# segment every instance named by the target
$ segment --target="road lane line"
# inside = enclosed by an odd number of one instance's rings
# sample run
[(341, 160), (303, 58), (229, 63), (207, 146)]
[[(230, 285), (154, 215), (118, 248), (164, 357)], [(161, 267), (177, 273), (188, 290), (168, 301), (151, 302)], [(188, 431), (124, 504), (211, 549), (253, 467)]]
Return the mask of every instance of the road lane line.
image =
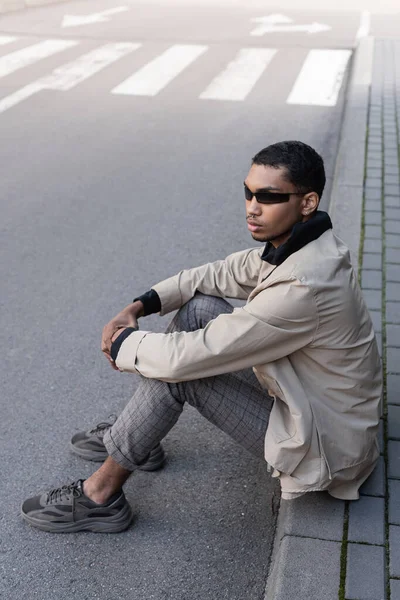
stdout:
[(24, 87), (12, 94), (0, 100), (0, 113), (5, 111), (26, 99), (41, 90), (48, 89), (62, 91), (68, 91), (83, 81), (124, 56), (140, 47), (141, 43), (111, 43), (104, 46), (97, 48), (73, 61), (54, 70), (53, 73), (38, 80)]
[(315, 50), (310, 50), (300, 72), (290, 93), (287, 100), (287, 104), (322, 106), (335, 106), (336, 104), (348, 61), (351, 55), (351, 50)]
[(234, 60), (229, 63), (224, 71), (219, 74), (201, 94), (198, 98), (203, 99), (237, 101), (241, 101), (245, 99), (261, 76), (278, 50), (274, 49), (266, 48), (243, 48), (237, 54)]
[(208, 46), (194, 45), (174, 45), (168, 49), (162, 54), (150, 62), (112, 90), (111, 93), (125, 95), (154, 96), (164, 88), (177, 76), (208, 49)]
[(356, 34), (356, 41), (360, 40), (361, 38), (366, 37), (369, 35), (371, 19), (371, 15), (369, 11), (363, 11), (361, 14), (360, 23), (359, 28)]
[(71, 47), (76, 46), (78, 42), (70, 40), (59, 40), (51, 39), (36, 44), (0, 57), (0, 77), (4, 77), (20, 69), (30, 65), (42, 59), (50, 56)]
[(14, 36), (0, 35), (0, 47), (1, 45), (5, 45), (7, 44), (15, 41), (19, 39), (18, 38)]

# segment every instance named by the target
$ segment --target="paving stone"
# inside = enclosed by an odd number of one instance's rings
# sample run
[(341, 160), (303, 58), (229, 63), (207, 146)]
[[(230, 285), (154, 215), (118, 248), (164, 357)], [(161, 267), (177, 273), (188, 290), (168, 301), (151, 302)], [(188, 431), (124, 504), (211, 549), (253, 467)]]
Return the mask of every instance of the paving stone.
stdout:
[(381, 240), (382, 238), (382, 229), (381, 225), (369, 225), (365, 224), (364, 232), (365, 238), (372, 239), (376, 239)]
[(284, 524), (283, 531), (283, 535), (315, 537), (321, 539), (341, 541), (343, 534), (344, 506), (344, 502), (330, 496), (325, 492), (311, 492), (297, 499), (287, 501), (281, 500), (280, 516)]
[(384, 198), (384, 203), (386, 208), (399, 208), (400, 206), (400, 197), (398, 196), (393, 196), (385, 195)]
[(387, 174), (398, 175), (399, 173), (399, 169), (398, 165), (394, 164), (395, 165), (390, 165), (384, 164), (384, 173)]
[[(397, 162), (397, 164), (399, 159), (398, 155), (398, 151), (396, 150), (388, 149), (385, 153), (384, 159), (385, 163), (390, 164), (391, 161)], [(387, 125), (389, 127), (396, 127), (395, 121), (391, 121), (390, 124), (388, 122)]]
[[(380, 456), (378, 460), (377, 465), (371, 475), (361, 487), (360, 490), (360, 494), (364, 496), (368, 496), (385, 497), (385, 468), (384, 457)], [(352, 507), (353, 503), (350, 503), (350, 508)]]
[(381, 172), (382, 166), (382, 162), (381, 160), (371, 159), (367, 159), (367, 172), (368, 174), (370, 169), (375, 169), (380, 171), (378, 172)]
[(380, 177), (372, 177), (368, 172), (368, 177), (366, 178), (365, 185), (366, 188), (377, 188), (381, 191), (382, 185), (382, 178)]
[(398, 441), (388, 440), (388, 455), (389, 459), (388, 463), (388, 474), (389, 478), (400, 479), (400, 442)]
[(373, 310), (369, 310), (369, 312), (372, 322), (375, 333), (380, 333), (382, 330), (382, 315), (381, 311)]
[(400, 303), (398, 302), (387, 301), (386, 304), (386, 321), (389, 323), (400, 323)]
[(388, 220), (400, 220), (400, 209), (398, 208), (392, 208), (390, 207), (385, 210), (385, 218)]
[(399, 249), (390, 248), (386, 248), (386, 262), (397, 264), (400, 264), (400, 253)]
[(387, 403), (393, 404), (400, 405), (400, 374), (388, 374), (386, 381), (386, 387)]
[(362, 272), (361, 277), (362, 289), (373, 289), (380, 290), (382, 287), (382, 272), (379, 270), (367, 270), (363, 269)]
[(367, 269), (378, 270), (382, 268), (382, 255), (380, 254), (375, 254), (365, 253), (364, 251), (363, 256), (362, 263), (363, 269)]
[(378, 178), (380, 181), (382, 178), (382, 170), (381, 165), (377, 165), (376, 167), (372, 167), (367, 165), (366, 173), (367, 177), (367, 182), (369, 178)]
[(373, 160), (379, 163), (380, 164), (382, 164), (382, 157), (383, 159), (382, 151), (381, 149), (377, 150), (376, 149), (368, 148), (367, 155), (367, 161)]
[(368, 200), (376, 200), (380, 201), (382, 196), (382, 193), (380, 189), (372, 188), (369, 188), (365, 189), (365, 199)]
[(350, 502), (348, 538), (349, 542), (363, 542), (373, 544), (377, 544), (384, 545), (385, 500), (382, 498), (367, 496), (362, 496), (358, 501)]
[(384, 142), (385, 154), (387, 151), (388, 150), (395, 150), (397, 147), (397, 140), (393, 138), (390, 138), (386, 139), (385, 137)]
[[(348, 600), (360, 599), (365, 600), (384, 600), (385, 596), (385, 552), (383, 547), (351, 543), (348, 544), (347, 563), (346, 591), (345, 595)], [(321, 594), (320, 598), (324, 598)]]
[(386, 283), (386, 300), (389, 301), (395, 301), (400, 302), (400, 283), (395, 283), (390, 281)]
[(391, 234), (387, 233), (385, 237), (385, 242), (387, 247), (400, 249), (400, 235), (398, 234)]
[(388, 405), (388, 435), (389, 439), (400, 440), (400, 406), (394, 405)]
[(382, 204), (381, 199), (376, 199), (374, 200), (365, 200), (364, 207), (365, 212), (382, 212)]
[(390, 525), (389, 528), (390, 565), (389, 570), (391, 577), (400, 577), (400, 527), (395, 525)]
[(400, 325), (396, 325), (391, 323), (386, 325), (386, 338), (387, 346), (390, 347), (400, 347)]
[(392, 479), (388, 479), (389, 487), (389, 523), (391, 524), (400, 525), (400, 481)]
[(363, 289), (363, 296), (367, 306), (369, 310), (382, 310), (382, 295), (380, 290), (370, 289)]
[(391, 264), (387, 264), (386, 267), (386, 280), (389, 282), (400, 282), (400, 265)]
[(382, 150), (382, 139), (378, 141), (379, 138), (376, 139), (378, 140), (369, 140), (368, 143), (368, 153), (373, 152), (381, 152)]
[(369, 253), (381, 253), (382, 251), (382, 242), (381, 240), (371, 239), (366, 238), (364, 241), (364, 249), (363, 247), (364, 252)]
[(394, 373), (400, 373), (400, 348), (388, 347), (386, 351), (386, 366), (387, 372)]
[(382, 212), (380, 211), (365, 211), (364, 214), (364, 221), (365, 225), (377, 225), (381, 227), (382, 223)]
[(399, 175), (390, 174), (385, 174), (384, 179), (384, 184), (387, 185), (396, 185), (400, 192), (400, 182)]
[(400, 600), (400, 580), (391, 579), (390, 581), (391, 599), (392, 600)]
[(400, 223), (399, 221), (391, 220), (385, 220), (385, 233), (388, 234), (400, 234)]

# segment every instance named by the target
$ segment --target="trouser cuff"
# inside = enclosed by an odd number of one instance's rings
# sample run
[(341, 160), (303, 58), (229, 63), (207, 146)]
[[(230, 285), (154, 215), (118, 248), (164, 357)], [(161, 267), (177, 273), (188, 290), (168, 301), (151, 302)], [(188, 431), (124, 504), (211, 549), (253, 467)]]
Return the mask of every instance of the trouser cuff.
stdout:
[(103, 442), (109, 455), (121, 466), (127, 470), (132, 472), (136, 470), (139, 466), (138, 464), (134, 463), (123, 454), (118, 447), (112, 438), (111, 429), (110, 429), (104, 434)]

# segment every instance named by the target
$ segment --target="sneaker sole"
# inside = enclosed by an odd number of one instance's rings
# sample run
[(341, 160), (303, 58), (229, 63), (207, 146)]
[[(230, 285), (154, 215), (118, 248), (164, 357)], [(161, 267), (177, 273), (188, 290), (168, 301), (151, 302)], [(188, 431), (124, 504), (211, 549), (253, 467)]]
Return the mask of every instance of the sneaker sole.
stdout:
[[(104, 462), (109, 456), (107, 452), (103, 452), (97, 451), (87, 450), (77, 447), (70, 442), (70, 448), (73, 453), (77, 455), (86, 460), (94, 462)], [(166, 461), (166, 457), (164, 451), (160, 449), (160, 451), (145, 463), (137, 468), (140, 470), (145, 471), (155, 471), (161, 469), (164, 465)]]
[(21, 515), (28, 524), (43, 531), (54, 533), (70, 533), (88, 531), (86, 532), (105, 533), (117, 533), (126, 530), (131, 524), (133, 520), (133, 514), (130, 505), (126, 504), (117, 515), (107, 518), (107, 520), (84, 519), (74, 522), (65, 523), (45, 521), (35, 517), (25, 514), (21, 509)]

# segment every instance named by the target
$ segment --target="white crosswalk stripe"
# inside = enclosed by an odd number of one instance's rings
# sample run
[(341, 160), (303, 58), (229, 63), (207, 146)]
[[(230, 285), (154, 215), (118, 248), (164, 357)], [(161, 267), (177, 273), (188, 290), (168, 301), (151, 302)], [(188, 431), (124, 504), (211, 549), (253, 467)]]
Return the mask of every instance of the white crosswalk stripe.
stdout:
[(112, 90), (113, 95), (114, 94), (148, 96), (154, 96), (164, 88), (179, 74), (207, 50), (207, 46), (195, 45), (174, 45)]
[[(281, 101), (293, 105), (330, 106), (336, 105), (350, 56), (352, 50), (322, 50), (312, 49), (297, 58), (300, 70), (289, 96)], [(240, 49), (220, 72), (214, 72), (210, 82), (202, 92), (200, 87), (195, 92), (192, 85), (188, 92), (202, 101), (211, 100), (230, 102), (244, 101), (256, 86), (262, 87), (264, 74), (274, 58), (273, 72), (277, 72), (281, 55), (276, 48), (249, 47)], [(110, 91), (113, 95), (142, 96), (154, 97), (167, 87), (179, 82), (179, 75), (189, 67), (204, 73), (204, 61), (194, 63), (207, 52), (209, 60), (213, 60), (215, 49), (205, 45), (191, 44), (177, 44), (171, 46), (152, 60), (140, 67)], [(141, 47), (142, 43), (123, 42), (119, 43), (109, 43), (94, 49), (70, 62), (35, 80), (0, 100), (0, 114), (43, 89), (68, 91), (113, 63)], [(67, 49), (80, 45), (76, 40), (49, 39), (0, 56), (0, 79)], [(0, 46), (22, 39), (14, 36), (0, 35)], [(300, 62), (305, 54), (305, 58), (301, 67)], [(27, 76), (29, 82), (29, 70)]]
[(5, 45), (12, 42), (17, 41), (18, 38), (14, 36), (0, 35), (0, 46), (3, 45)]
[(31, 65), (41, 59), (48, 57), (68, 48), (75, 46), (79, 43), (71, 40), (64, 40), (50, 39), (11, 53), (0, 58), (0, 77), (4, 77), (24, 67)]
[(336, 105), (339, 93), (348, 61), (351, 55), (351, 50), (322, 50), (312, 49), (308, 54), (291, 92), (287, 100), (288, 104), (323, 106), (332, 106)]
[(277, 49), (261, 48), (245, 48), (240, 50), (233, 61), (229, 63), (224, 71), (214, 79), (204, 92), (199, 95), (200, 99), (240, 101), (244, 100), (248, 95), (261, 76), (276, 53)]
[(124, 56), (140, 47), (140, 43), (111, 43), (96, 49), (95, 49), (73, 61), (54, 70), (51, 75), (44, 77), (29, 85), (6, 97), (0, 101), (0, 113), (21, 102), (41, 90), (46, 89), (64, 91), (68, 91), (83, 81)]

